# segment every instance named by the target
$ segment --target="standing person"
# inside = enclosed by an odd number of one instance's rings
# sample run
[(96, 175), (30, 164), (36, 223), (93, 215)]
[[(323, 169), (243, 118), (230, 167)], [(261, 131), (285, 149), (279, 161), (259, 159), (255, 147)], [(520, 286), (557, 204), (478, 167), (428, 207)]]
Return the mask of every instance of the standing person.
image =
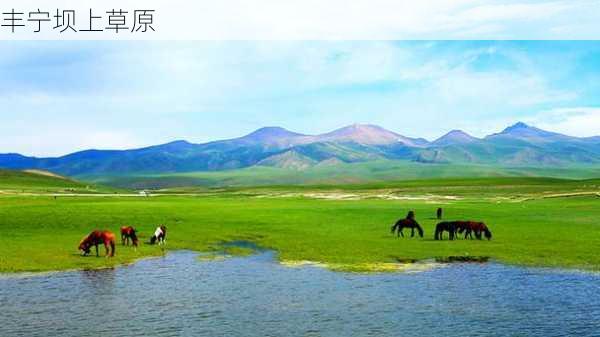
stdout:
[(441, 207), (438, 207), (436, 213), (437, 218), (438, 220), (442, 219), (442, 215), (443, 211)]

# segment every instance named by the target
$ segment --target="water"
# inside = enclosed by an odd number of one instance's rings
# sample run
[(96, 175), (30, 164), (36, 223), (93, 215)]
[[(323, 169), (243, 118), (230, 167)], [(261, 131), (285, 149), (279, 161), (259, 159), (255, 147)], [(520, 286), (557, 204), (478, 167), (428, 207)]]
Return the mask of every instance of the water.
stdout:
[(68, 272), (31, 277), (0, 277), (0, 336), (278, 336), (589, 336), (600, 336), (600, 276), (591, 274), (519, 268), (495, 264), (455, 264), (429, 271), (410, 274), (377, 274), (373, 275), (338, 273), (315, 267), (289, 268), (275, 263), (271, 251), (248, 257), (227, 259), (223, 261), (199, 262), (193, 252), (176, 252), (161, 258), (141, 261), (133, 265), (109, 270)]

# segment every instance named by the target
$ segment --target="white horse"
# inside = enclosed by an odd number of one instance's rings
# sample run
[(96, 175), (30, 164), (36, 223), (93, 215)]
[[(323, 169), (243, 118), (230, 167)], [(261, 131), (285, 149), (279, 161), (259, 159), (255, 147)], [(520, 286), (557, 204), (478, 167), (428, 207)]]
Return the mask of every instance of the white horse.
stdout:
[(150, 240), (150, 243), (153, 244), (157, 243), (160, 245), (162, 245), (166, 243), (166, 227), (163, 225), (159, 225), (156, 229), (153, 235)]

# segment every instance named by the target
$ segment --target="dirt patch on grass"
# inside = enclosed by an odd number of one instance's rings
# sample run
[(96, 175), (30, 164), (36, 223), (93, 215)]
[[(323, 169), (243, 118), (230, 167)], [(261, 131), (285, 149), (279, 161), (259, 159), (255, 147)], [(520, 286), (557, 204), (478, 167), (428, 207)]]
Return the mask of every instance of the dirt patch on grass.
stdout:
[(461, 197), (450, 195), (436, 195), (432, 194), (420, 195), (407, 195), (397, 194), (393, 192), (385, 193), (378, 192), (372, 193), (359, 193), (337, 192), (295, 192), (279, 193), (275, 192), (256, 195), (255, 198), (305, 198), (329, 200), (365, 200), (369, 199), (390, 200), (420, 201), (429, 202), (444, 202), (460, 200)]

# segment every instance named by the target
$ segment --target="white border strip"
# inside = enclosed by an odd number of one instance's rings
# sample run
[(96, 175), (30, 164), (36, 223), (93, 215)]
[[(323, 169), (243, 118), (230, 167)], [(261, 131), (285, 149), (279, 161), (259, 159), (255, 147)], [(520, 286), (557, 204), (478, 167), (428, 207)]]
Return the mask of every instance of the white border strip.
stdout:
[[(281, 40), (340, 40), (459, 39), (600, 39), (600, 0), (560, 0), (546, 1), (518, 0), (424, 0), (420, 1), (388, 0), (174, 0), (106, 0), (69, 1), (65, 0), (3, 0), (0, 4), (0, 13), (10, 12), (14, 8), (16, 12), (25, 12), (21, 17), (27, 20), (30, 11), (50, 12), (55, 15), (56, 10), (76, 10), (76, 25), (80, 28), (89, 25), (89, 9), (93, 9), (93, 15), (102, 15), (102, 21), (108, 21), (106, 11), (122, 9), (131, 12), (137, 9), (155, 10), (154, 23), (155, 31), (145, 34), (126, 32), (117, 34), (112, 31), (94, 32), (76, 32), (68, 31), (61, 33), (49, 25), (39, 33), (33, 33), (35, 23), (25, 22), (28, 26), (15, 28), (15, 33), (10, 33), (10, 27), (0, 27), (0, 39), (5, 40)], [(0, 14), (2, 24), (11, 23), (4, 20), (8, 15)]]

